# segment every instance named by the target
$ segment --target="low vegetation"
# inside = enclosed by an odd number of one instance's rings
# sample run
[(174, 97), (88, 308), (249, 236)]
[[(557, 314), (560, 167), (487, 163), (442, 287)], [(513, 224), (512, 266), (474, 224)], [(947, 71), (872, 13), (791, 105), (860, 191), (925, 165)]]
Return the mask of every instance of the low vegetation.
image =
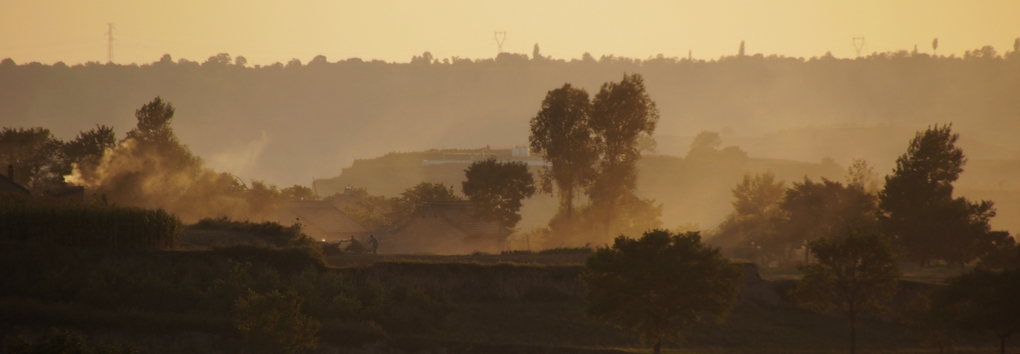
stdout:
[(55, 204), (24, 202), (0, 207), (0, 237), (3, 241), (23, 243), (37, 243), (67, 247), (88, 247), (170, 249), (178, 245), (183, 227), (181, 221), (175, 216), (161, 209), (153, 210), (96, 203), (66, 204)]

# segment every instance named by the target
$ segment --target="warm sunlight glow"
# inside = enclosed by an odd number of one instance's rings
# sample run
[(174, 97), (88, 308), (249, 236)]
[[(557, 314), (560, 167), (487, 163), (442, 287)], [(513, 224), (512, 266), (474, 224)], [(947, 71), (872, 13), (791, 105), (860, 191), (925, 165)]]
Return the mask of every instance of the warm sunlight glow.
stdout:
[(1020, 2), (1008, 0), (970, 1), (866, 1), (844, 2), (804, 1), (449, 1), (432, 2), (398, 1), (322, 1), (272, 2), (183, 0), (158, 2), (97, 0), (93, 1), (7, 1), (0, 3), (0, 58), (10, 57), (19, 63), (35, 61), (50, 64), (61, 60), (67, 64), (107, 60), (107, 23), (114, 23), (113, 60), (118, 63), (150, 63), (164, 54), (199, 61), (221, 52), (245, 56), (250, 64), (285, 63), (294, 57), (305, 63), (320, 53), (332, 61), (353, 57), (403, 62), (428, 50), (436, 57), (490, 58), (496, 55), (494, 31), (506, 31), (505, 52), (528, 53), (537, 42), (545, 54), (560, 59), (578, 58), (587, 51), (596, 57), (611, 55), (641, 58), (657, 55), (711, 59), (736, 53), (740, 40), (746, 41), (747, 52), (802, 57), (820, 56), (829, 50), (837, 57), (855, 57), (852, 37), (865, 37), (864, 53), (906, 50), (932, 51), (932, 38), (940, 38), (939, 54), (957, 54), (989, 44), (1004, 52), (1020, 32)]

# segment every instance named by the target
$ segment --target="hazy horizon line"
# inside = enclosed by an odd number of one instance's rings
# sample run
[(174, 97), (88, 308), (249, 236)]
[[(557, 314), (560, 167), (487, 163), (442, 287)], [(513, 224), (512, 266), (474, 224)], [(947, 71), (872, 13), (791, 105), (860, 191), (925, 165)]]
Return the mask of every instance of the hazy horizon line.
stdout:
[[(841, 56), (833, 54), (831, 49), (822, 54), (809, 57), (799, 56), (789, 56), (778, 53), (772, 53), (766, 54), (762, 52), (743, 54), (747, 57), (755, 57), (808, 60), (830, 57), (837, 59), (864, 59), (878, 55), (902, 53), (924, 55), (931, 57), (953, 59), (960, 59), (968, 52), (982, 49), (988, 47), (995, 49), (996, 57), (1002, 57), (1006, 53), (1015, 52), (1012, 50), (1000, 51), (993, 45), (988, 44), (958, 53), (951, 53), (939, 54), (932, 50), (926, 51), (914, 48), (880, 51), (873, 51), (859, 55)], [(667, 55), (660, 53), (643, 58), (636, 57), (620, 56), (613, 54), (601, 54), (597, 56), (586, 50), (577, 57), (563, 58), (555, 58), (551, 56), (543, 56), (543, 59), (566, 62), (585, 61), (585, 55), (591, 55), (596, 61), (600, 61), (604, 58), (614, 58), (623, 60), (644, 61), (660, 59), (670, 59), (676, 61), (691, 60), (697, 62), (714, 62), (725, 58), (740, 57), (739, 53), (711, 58), (700, 58), (691, 51), (690, 56)], [(36, 61), (29, 61), (21, 63), (12, 57), (3, 57), (0, 61), (11, 60), (18, 65), (26, 65), (36, 63), (52, 66), (61, 63), (70, 66), (93, 64), (105, 65), (109, 64), (129, 66), (134, 64), (139, 66), (159, 63), (163, 56), (170, 55), (174, 63), (178, 63), (182, 61), (193, 62), (201, 64), (221, 54), (231, 55), (232, 60), (243, 56), (247, 61), (247, 55), (233, 55), (228, 52), (220, 52), (207, 57), (203, 61), (193, 60), (186, 57), (175, 58), (171, 53), (163, 53), (156, 60), (149, 62), (106, 62), (99, 60), (70, 63), (60, 60), (49, 64)], [(275, 61), (268, 63), (259, 63), (247, 62), (245, 67), (285, 65), (296, 59), (304, 66), (320, 56), (327, 58), (326, 63), (333, 64), (357, 59), (364, 62), (374, 63), (381, 62), (387, 64), (411, 64), (414, 59), (432, 51), (427, 50), (419, 54), (414, 54), (406, 61), (388, 61), (376, 58), (364, 58), (357, 56), (331, 61), (323, 54), (317, 54), (306, 60), (296, 57), (292, 58), (286, 63), (279, 61)], [(455, 60), (469, 60), (473, 62), (492, 60), (496, 60), (500, 54), (523, 55), (533, 60), (532, 54), (524, 52), (515, 52), (503, 51), (492, 57), (462, 57), (454, 55), (445, 57), (433, 56), (436, 61), (449, 60), (451, 64)]]

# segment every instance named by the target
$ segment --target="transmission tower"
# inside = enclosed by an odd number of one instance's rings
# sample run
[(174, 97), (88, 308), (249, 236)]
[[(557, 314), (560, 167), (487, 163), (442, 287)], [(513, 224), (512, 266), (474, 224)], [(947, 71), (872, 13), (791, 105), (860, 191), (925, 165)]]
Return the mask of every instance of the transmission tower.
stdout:
[(863, 37), (854, 37), (853, 40), (853, 44), (856, 50), (857, 57), (860, 57), (863, 49), (865, 45), (865, 38)]
[(113, 49), (112, 44), (114, 40), (113, 33), (114, 27), (112, 23), (108, 23), (108, 33), (107, 31), (108, 39), (108, 59), (107, 63), (109, 64), (112, 63), (113, 59)]
[(505, 43), (506, 37), (506, 32), (504, 31), (496, 31), (498, 32), (494, 32), (494, 38), (498, 48), (498, 53), (503, 53), (503, 44)]

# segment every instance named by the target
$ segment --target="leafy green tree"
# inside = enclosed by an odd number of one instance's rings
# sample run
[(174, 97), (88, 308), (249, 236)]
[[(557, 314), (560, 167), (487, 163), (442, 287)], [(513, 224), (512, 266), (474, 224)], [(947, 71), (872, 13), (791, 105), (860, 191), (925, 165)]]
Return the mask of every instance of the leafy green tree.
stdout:
[(984, 251), (980, 261), (977, 265), (979, 268), (990, 269), (1005, 269), (1020, 268), (1020, 245), (1007, 231), (997, 231), (993, 232), (992, 243)]
[(261, 353), (302, 353), (318, 348), (318, 332), (321, 326), (320, 322), (300, 312), (304, 301), (295, 292), (280, 293), (277, 289), (263, 295), (249, 289), (247, 294), (237, 300), (234, 307), (236, 317), (235, 325), (246, 345), (251, 351)]
[(779, 245), (779, 235), (776, 227), (777, 221), (783, 217), (783, 212), (779, 205), (785, 193), (784, 181), (777, 181), (771, 171), (753, 175), (745, 174), (744, 178), (732, 191), (734, 199), (732, 203), (734, 209), (720, 225), (716, 234), (710, 241), (714, 245), (723, 247), (734, 256), (739, 258), (768, 261), (779, 257), (771, 249), (773, 245)]
[(386, 215), (387, 223), (391, 225), (398, 225), (404, 223), (414, 214), (421, 210), (431, 202), (448, 201), (458, 201), (463, 199), (456, 195), (452, 186), (448, 187), (440, 183), (433, 183), (423, 182), (410, 188), (403, 192), (397, 197), (392, 199), (390, 211)]
[(963, 151), (955, 145), (960, 135), (951, 132), (951, 125), (936, 126), (916, 135), (911, 141), (906, 153), (898, 158), (893, 174), (886, 177), (886, 185), (879, 195), (880, 206), (883, 212), (882, 221), (885, 231), (896, 239), (907, 256), (925, 266), (936, 260), (964, 264), (978, 256), (980, 248), (987, 244), (992, 236), (988, 221), (996, 214), (991, 201), (971, 202), (964, 198), (953, 198), (953, 183), (957, 180), (966, 161)]
[(695, 137), (686, 156), (688, 158), (690, 158), (698, 156), (711, 155), (717, 152), (722, 145), (722, 140), (718, 132), (707, 131), (703, 131), (698, 134)]
[(608, 322), (620, 328), (639, 332), (643, 340), (653, 344), (654, 352), (659, 353), (662, 340), (681, 340), (681, 331), (707, 317), (722, 321), (736, 303), (742, 272), (740, 268), (732, 264), (720, 255), (719, 251), (702, 243), (698, 232), (673, 234), (665, 230), (650, 230), (639, 239), (618, 236), (612, 246), (599, 247), (588, 259), (581, 277), (588, 290), (586, 298), (586, 312), (591, 317)]
[(613, 221), (615, 214), (613, 209), (615, 204), (626, 195), (633, 195), (637, 185), (636, 161), (641, 158), (638, 137), (643, 134), (652, 135), (659, 119), (659, 114), (655, 104), (646, 91), (642, 77), (638, 74), (625, 75), (619, 83), (611, 82), (605, 83), (592, 100), (591, 118), (589, 122), (598, 151), (601, 155), (598, 165), (598, 175), (588, 192), (593, 205), (606, 211), (607, 226)]
[(779, 206), (783, 213), (783, 217), (777, 227), (781, 237), (779, 246), (789, 254), (795, 249), (803, 246), (809, 241), (824, 237), (843, 237), (848, 230), (877, 230), (877, 198), (856, 186), (848, 186), (823, 178), (817, 183), (805, 178), (803, 182), (795, 183), (786, 192)]
[(587, 92), (573, 87), (566, 83), (562, 87), (548, 92), (537, 115), (530, 120), (531, 133), (529, 138), (531, 150), (553, 165), (541, 174), (542, 190), (547, 193), (552, 193), (554, 182), (557, 188), (560, 202), (560, 213), (571, 216), (574, 209), (573, 203), (578, 193), (588, 186), (594, 175), (594, 167), (598, 157), (598, 153), (589, 122), (590, 118), (591, 106)]
[(479, 218), (497, 223), (505, 228), (513, 228), (521, 219), (519, 213), (523, 199), (531, 197), (536, 191), (533, 178), (526, 163), (513, 161), (499, 162), (494, 158), (473, 162), (465, 171), (466, 180), (462, 184), (462, 190), (475, 206), (476, 214)]
[(293, 186), (281, 189), (281, 196), (283, 200), (298, 201), (311, 201), (319, 199), (312, 188), (305, 186), (295, 184)]
[(14, 166), (14, 182), (31, 189), (37, 189), (62, 181), (59, 153), (63, 143), (52, 135), (49, 129), (40, 127), (28, 128), (5, 128), (0, 131), (0, 161), (3, 169), (2, 173), (6, 174), (8, 165)]
[(166, 168), (195, 168), (201, 164), (201, 160), (193, 155), (187, 147), (179, 142), (171, 126), (175, 111), (173, 105), (157, 96), (150, 102), (144, 105), (134, 113), (138, 122), (135, 129), (128, 132), (125, 140), (134, 140), (138, 145), (137, 154), (158, 154)]
[[(360, 188), (346, 187), (344, 193), (351, 193), (359, 199), (352, 206), (346, 206), (343, 211), (364, 226), (371, 228), (387, 225), (386, 214), (390, 207), (391, 201), (387, 198), (383, 196), (371, 196), (365, 188)], [(334, 198), (340, 196), (339, 192)]]
[(879, 191), (878, 180), (878, 174), (874, 172), (874, 167), (866, 161), (862, 159), (854, 159), (851, 165), (847, 169), (845, 183), (847, 187), (860, 189), (869, 194), (877, 195)]
[(263, 181), (257, 180), (253, 180), (249, 188), (245, 190), (244, 197), (249, 208), (249, 215), (262, 218), (267, 217), (281, 205), (283, 201), (281, 197), (280, 192), (275, 185), (268, 184)]
[(856, 333), (859, 316), (865, 313), (885, 311), (888, 307), (884, 304), (895, 295), (900, 274), (895, 262), (894, 254), (891, 248), (878, 234), (852, 233), (846, 236), (821, 238), (809, 243), (808, 248), (816, 259), (815, 263), (797, 265), (797, 269), (803, 273), (803, 278), (798, 281), (792, 296), (803, 306), (814, 311), (825, 313), (837, 311), (848, 319), (850, 326), (850, 352), (856, 353), (857, 338)]
[(91, 167), (99, 163), (106, 150), (115, 147), (117, 142), (115, 133), (112, 127), (97, 124), (96, 128), (86, 131), (79, 132), (78, 136), (73, 140), (66, 143), (62, 146), (62, 153), (68, 164), (66, 174), (70, 173), (71, 164), (82, 164)]
[(1016, 299), (1020, 291), (1020, 268), (997, 271), (978, 269), (951, 280), (948, 286), (940, 291), (937, 295), (936, 305), (954, 314), (953, 321), (959, 328), (972, 331), (991, 331), (1000, 338), (1000, 353), (1006, 354), (1006, 341), (1011, 335), (1020, 332), (1020, 302)]

